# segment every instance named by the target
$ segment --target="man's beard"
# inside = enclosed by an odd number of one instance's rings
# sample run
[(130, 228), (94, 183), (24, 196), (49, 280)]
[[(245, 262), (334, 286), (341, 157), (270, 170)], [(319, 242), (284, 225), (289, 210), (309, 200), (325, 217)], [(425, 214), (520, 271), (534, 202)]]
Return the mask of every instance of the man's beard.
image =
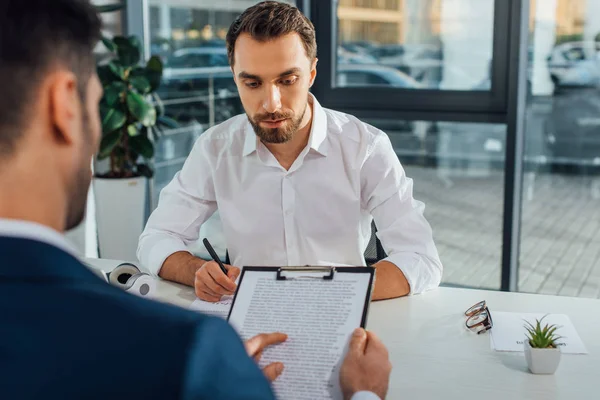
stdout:
[[(263, 143), (278, 144), (286, 143), (292, 139), (294, 135), (299, 129), (308, 106), (308, 102), (302, 113), (295, 119), (293, 112), (286, 112), (288, 113), (279, 112), (255, 115), (254, 119), (248, 116), (249, 121), (253, 128), (256, 134)], [(265, 121), (275, 121), (283, 119), (289, 119), (283, 127), (275, 128), (264, 128), (260, 126), (260, 122)]]
[[(83, 152), (88, 150), (87, 148), (91, 140), (87, 140), (83, 142), (85, 147), (80, 154), (82, 163), (79, 167), (74, 178), (72, 179), (68, 195), (68, 204), (66, 224), (66, 230), (70, 230), (78, 226), (84, 220), (86, 209), (88, 192), (91, 180), (90, 168), (91, 164), (91, 158), (84, 156)], [(84, 113), (82, 120), (83, 135), (87, 138), (91, 137), (90, 125), (88, 116)]]

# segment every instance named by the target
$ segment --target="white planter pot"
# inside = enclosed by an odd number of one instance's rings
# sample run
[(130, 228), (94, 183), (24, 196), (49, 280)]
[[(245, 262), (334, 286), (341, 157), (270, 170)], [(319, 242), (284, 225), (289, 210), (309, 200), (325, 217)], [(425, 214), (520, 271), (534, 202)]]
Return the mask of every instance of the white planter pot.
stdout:
[(143, 228), (146, 205), (146, 195), (147, 179), (143, 177), (123, 179), (114, 179), (94, 178), (94, 189), (96, 208), (96, 217), (98, 234), (99, 256), (102, 258), (132, 261), (137, 260), (136, 253), (138, 241)]
[(554, 374), (558, 367), (560, 362), (561, 356), (560, 348), (550, 349), (539, 349), (531, 347), (528, 339), (524, 339), (524, 349), (526, 361), (530, 371), (534, 374)]

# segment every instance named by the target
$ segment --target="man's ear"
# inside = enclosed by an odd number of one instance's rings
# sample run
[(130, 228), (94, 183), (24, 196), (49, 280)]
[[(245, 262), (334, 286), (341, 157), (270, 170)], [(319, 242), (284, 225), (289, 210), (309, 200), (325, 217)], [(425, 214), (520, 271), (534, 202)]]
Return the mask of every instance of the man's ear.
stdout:
[(77, 129), (81, 129), (80, 122), (81, 107), (82, 107), (77, 88), (77, 79), (73, 73), (65, 71), (57, 71), (48, 78), (47, 92), (49, 97), (49, 114), (50, 120), (55, 129), (56, 140), (68, 144), (72, 143), (78, 135)]
[(316, 67), (318, 62), (318, 58), (315, 58), (315, 59), (312, 64), (310, 74), (310, 83), (309, 87), (312, 87), (316, 78), (317, 74), (317, 72)]

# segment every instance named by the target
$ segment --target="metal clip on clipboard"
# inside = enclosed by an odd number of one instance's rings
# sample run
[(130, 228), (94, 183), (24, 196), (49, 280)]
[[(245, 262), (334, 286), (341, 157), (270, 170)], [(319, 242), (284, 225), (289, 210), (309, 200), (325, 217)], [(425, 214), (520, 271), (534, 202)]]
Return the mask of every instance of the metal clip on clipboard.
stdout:
[[(303, 266), (301, 267), (282, 267), (278, 268), (276, 278), (277, 281), (285, 280), (304, 279), (314, 279), (333, 280), (336, 268), (331, 266)], [(285, 273), (289, 273), (300, 274), (292, 277), (288, 276), (284, 276)], [(320, 273), (324, 275), (321, 276), (316, 276), (311, 274)], [(303, 274), (309, 274), (311, 275), (301, 275)]]

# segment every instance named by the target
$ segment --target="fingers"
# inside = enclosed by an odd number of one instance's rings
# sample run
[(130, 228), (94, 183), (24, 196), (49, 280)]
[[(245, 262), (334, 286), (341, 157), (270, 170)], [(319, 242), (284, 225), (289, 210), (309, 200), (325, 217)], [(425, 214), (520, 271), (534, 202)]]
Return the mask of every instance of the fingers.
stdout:
[[(207, 289), (206, 291), (216, 296), (232, 295), (234, 291), (229, 291), (215, 281), (211, 275), (207, 275), (207, 277), (203, 279), (203, 283)], [(226, 276), (225, 279), (229, 279)], [(223, 273), (219, 272), (221, 274)]]
[(354, 329), (354, 331), (350, 340), (348, 353), (355, 355), (361, 355), (365, 353), (367, 342), (367, 334), (364, 329), (360, 328)]
[(239, 276), (241, 271), (240, 268), (232, 266), (225, 265), (228, 271), (228, 273), (227, 275), (232, 282), (235, 282)]
[(282, 343), (287, 339), (287, 335), (280, 333), (275, 333), (265, 334), (263, 333), (252, 338), (246, 341), (245, 345), (248, 354), (253, 357), (262, 352), (266, 347), (277, 344)]
[(216, 302), (220, 301), (221, 297), (222, 296), (217, 296), (210, 293), (203, 291), (197, 284), (195, 288), (195, 293), (198, 298), (205, 301), (212, 302)]
[(214, 282), (223, 288), (227, 292), (224, 294), (233, 294), (237, 286), (228, 276), (224, 274), (219, 266), (216, 262), (208, 262), (204, 267)]
[[(196, 271), (194, 284), (197, 297), (203, 300), (208, 301), (215, 302), (220, 300), (223, 295), (232, 295), (237, 285), (229, 279), (221, 270), (219, 266), (216, 262), (212, 261), (210, 262), (206, 262), (201, 268)], [(232, 274), (239, 274), (239, 268), (233, 267), (229, 269), (233, 269)], [(221, 282), (229, 286), (229, 288), (233, 287), (233, 291), (226, 288), (218, 282)]]
[(284, 365), (283, 364), (279, 362), (275, 362), (275, 363), (270, 364), (262, 370), (264, 374), (270, 382), (272, 382), (279, 376), (280, 376), (284, 369)]
[(381, 354), (387, 358), (388, 356), (388, 350), (380, 339), (373, 332), (369, 331), (367, 333), (367, 340), (366, 345), (365, 352), (369, 352), (373, 351), (377, 352)]

